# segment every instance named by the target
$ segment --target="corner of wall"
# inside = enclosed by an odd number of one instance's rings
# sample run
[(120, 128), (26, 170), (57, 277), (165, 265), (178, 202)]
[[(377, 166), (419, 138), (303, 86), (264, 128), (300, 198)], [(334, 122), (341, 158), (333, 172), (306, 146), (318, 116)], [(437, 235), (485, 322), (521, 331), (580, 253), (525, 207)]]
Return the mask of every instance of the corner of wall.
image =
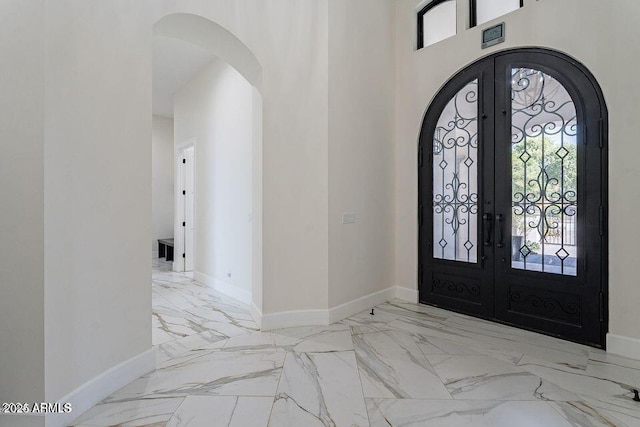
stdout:
[(640, 340), (633, 338), (609, 333), (607, 336), (607, 351), (613, 354), (638, 360), (640, 360)]

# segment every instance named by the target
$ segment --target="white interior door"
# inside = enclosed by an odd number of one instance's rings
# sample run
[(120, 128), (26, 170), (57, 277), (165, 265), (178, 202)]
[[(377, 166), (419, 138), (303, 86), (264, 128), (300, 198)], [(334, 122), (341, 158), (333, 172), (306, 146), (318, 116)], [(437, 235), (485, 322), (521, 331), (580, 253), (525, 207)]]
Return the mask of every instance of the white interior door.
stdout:
[(183, 162), (184, 177), (183, 181), (184, 185), (184, 221), (183, 225), (184, 235), (184, 271), (193, 271), (194, 267), (194, 252), (195, 246), (194, 242), (195, 216), (195, 168), (194, 147), (192, 146), (185, 149), (183, 153), (184, 163)]

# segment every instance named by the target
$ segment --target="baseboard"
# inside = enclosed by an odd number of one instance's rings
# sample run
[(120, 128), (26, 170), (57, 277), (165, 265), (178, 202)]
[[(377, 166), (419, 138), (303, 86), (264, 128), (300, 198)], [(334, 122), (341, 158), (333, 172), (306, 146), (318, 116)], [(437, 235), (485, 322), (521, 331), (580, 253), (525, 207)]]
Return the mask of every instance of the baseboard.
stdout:
[(262, 321), (263, 315), (260, 309), (256, 306), (254, 302), (252, 301), (250, 305), (250, 313), (252, 317), (256, 323), (258, 327), (258, 328), (262, 329)]
[(329, 325), (329, 314), (328, 310), (297, 310), (295, 311), (291, 311), (268, 314), (262, 316), (262, 323), (261, 330), (266, 331), (277, 329), (292, 327), (302, 326)]
[(638, 339), (612, 334), (607, 334), (607, 352), (618, 355), (638, 360), (640, 360), (640, 340)]
[(391, 287), (356, 299), (327, 310), (302, 310), (282, 312), (262, 315), (262, 323), (261, 330), (265, 331), (290, 327), (305, 326), (326, 325), (337, 322), (343, 319), (371, 308), (382, 303), (392, 300), (395, 296), (395, 287)]
[(413, 289), (397, 286), (395, 286), (395, 298), (408, 302), (417, 304), (419, 302), (418, 289)]
[(330, 323), (334, 323), (383, 303), (392, 300), (395, 296), (395, 291), (394, 286), (380, 291), (376, 292), (329, 309), (329, 319)]
[(155, 349), (150, 349), (127, 360), (97, 376), (57, 401), (61, 403), (71, 403), (72, 407), (72, 412), (67, 414), (50, 414), (46, 416), (45, 427), (62, 427), (70, 425), (77, 418), (92, 407), (116, 391), (135, 380), (147, 374), (155, 368)]
[(229, 297), (251, 306), (252, 300), (252, 296), (250, 291), (231, 285), (199, 271), (194, 271), (194, 280), (211, 287), (215, 290)]

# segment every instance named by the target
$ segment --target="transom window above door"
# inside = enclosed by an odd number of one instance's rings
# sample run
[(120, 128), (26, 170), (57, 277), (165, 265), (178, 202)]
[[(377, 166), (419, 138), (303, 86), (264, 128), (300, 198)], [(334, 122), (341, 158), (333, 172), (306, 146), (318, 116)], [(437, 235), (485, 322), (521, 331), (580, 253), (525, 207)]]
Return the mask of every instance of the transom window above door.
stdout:
[(418, 21), (417, 25), (418, 31), (418, 35), (417, 48), (420, 49), (456, 35), (457, 29), (457, 0), (432, 0), (418, 12)]
[(471, 6), (471, 19), (470, 26), (473, 27), (477, 25), (481, 25), (492, 20), (523, 7), (523, 0), (470, 0)]
[(525, 0), (430, 0), (425, 3), (417, 13), (417, 49), (429, 46), (456, 35), (457, 31), (458, 11), (458, 1), (464, 1), (463, 8), (468, 1), (469, 9), (469, 28), (486, 23), (523, 7)]

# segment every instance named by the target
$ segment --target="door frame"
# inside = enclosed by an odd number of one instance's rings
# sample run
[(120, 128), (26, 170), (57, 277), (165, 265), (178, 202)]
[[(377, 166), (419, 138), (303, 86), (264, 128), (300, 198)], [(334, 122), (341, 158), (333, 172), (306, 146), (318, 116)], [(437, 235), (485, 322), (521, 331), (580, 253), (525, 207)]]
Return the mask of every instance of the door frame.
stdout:
[[(175, 208), (174, 223), (174, 252), (173, 271), (178, 272), (185, 272), (186, 261), (182, 258), (181, 254), (185, 253), (184, 231), (181, 220), (185, 215), (185, 209), (180, 188), (184, 187), (183, 179), (180, 173), (181, 168), (180, 159), (183, 153), (186, 149), (193, 148), (194, 154), (193, 175), (194, 197), (193, 205), (194, 227), (196, 223), (196, 208), (197, 204), (196, 189), (197, 185), (196, 180), (197, 173), (196, 169), (197, 165), (197, 158), (196, 137), (191, 137), (175, 145), (174, 158), (174, 204)], [(195, 257), (195, 252), (197, 236), (197, 234), (194, 230), (194, 254), (191, 256)], [(194, 259), (194, 269), (195, 267), (195, 258)]]
[[(432, 209), (433, 197), (431, 185), (433, 180), (428, 176), (433, 174), (433, 168), (429, 160), (431, 155), (429, 151), (432, 146), (430, 130), (439, 117), (451, 94), (455, 92), (457, 86), (464, 87), (464, 78), (476, 74), (483, 63), (495, 63), (497, 58), (515, 53), (532, 53), (550, 56), (565, 62), (576, 68), (586, 77), (593, 89), (592, 93), (597, 96), (601, 115), (599, 130), (600, 136), (600, 198), (603, 209), (600, 222), (601, 231), (600, 290), (600, 325), (599, 342), (588, 342), (575, 340), (589, 345), (606, 348), (606, 336), (609, 320), (608, 291), (608, 112), (602, 89), (593, 75), (584, 65), (575, 59), (559, 51), (545, 48), (514, 48), (497, 52), (483, 57), (464, 67), (456, 73), (441, 87), (433, 98), (423, 118), (419, 139), (418, 150), (418, 258), (417, 263), (419, 302), (424, 304), (442, 307), (452, 311), (459, 312), (500, 323), (508, 324), (523, 329), (527, 329), (553, 336), (551, 332), (538, 330), (496, 319), (495, 308), (492, 308), (494, 315), (489, 315), (485, 312), (472, 313), (467, 309), (444, 307), (430, 295), (424, 272), (430, 268), (425, 266), (425, 260), (432, 258), (432, 224), (426, 218), (425, 211)], [(479, 106), (478, 134), (484, 138), (486, 129), (480, 118), (486, 114), (483, 106)], [(481, 218), (479, 219), (478, 234), (478, 243), (482, 242), (483, 230)], [(485, 187), (480, 173), (478, 187), (481, 192)], [(571, 340), (570, 337), (554, 335), (566, 340)], [(480, 149), (478, 154), (481, 160), (483, 155)], [(479, 210), (479, 218), (483, 211)], [(491, 293), (493, 297), (493, 287)]]

